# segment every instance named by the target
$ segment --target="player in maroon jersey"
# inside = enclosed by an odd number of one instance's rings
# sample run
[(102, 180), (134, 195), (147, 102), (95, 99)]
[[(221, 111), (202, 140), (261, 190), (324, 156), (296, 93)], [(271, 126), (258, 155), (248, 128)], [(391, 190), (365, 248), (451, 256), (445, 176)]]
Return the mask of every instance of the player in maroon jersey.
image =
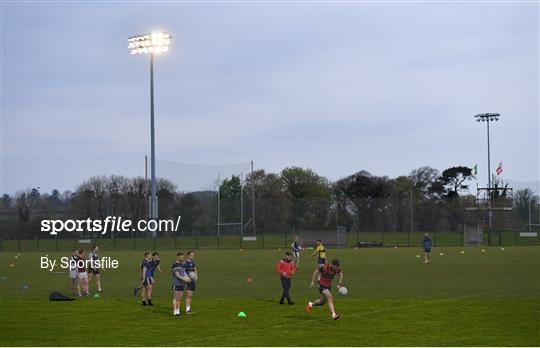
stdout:
[(333, 297), (331, 293), (331, 282), (336, 275), (339, 275), (338, 290), (342, 285), (343, 277), (343, 273), (341, 269), (339, 260), (333, 260), (330, 264), (320, 265), (313, 274), (310, 286), (311, 287), (315, 286), (315, 281), (320, 275), (319, 288), (320, 298), (312, 302), (308, 302), (305, 310), (309, 313), (312, 307), (323, 305), (328, 301), (328, 306), (332, 315), (332, 320), (337, 320), (340, 316), (335, 311), (333, 301)]
[[(89, 296), (89, 290), (88, 275), (86, 265), (85, 250), (81, 248), (81, 249), (78, 250), (78, 254), (76, 257), (77, 267), (77, 271), (79, 282), (80, 290), (82, 287), (82, 289), (84, 296)], [(78, 296), (80, 297), (82, 296), (80, 292), (79, 291)]]

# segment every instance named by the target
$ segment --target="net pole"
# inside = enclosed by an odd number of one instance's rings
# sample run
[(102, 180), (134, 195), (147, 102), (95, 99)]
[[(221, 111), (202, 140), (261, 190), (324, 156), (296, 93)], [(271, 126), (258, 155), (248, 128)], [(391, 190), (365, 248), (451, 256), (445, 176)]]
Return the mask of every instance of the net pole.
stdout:
[[(217, 191), (218, 189), (217, 196), (217, 236), (219, 237), (220, 235), (220, 174), (218, 171), (218, 176)], [(219, 239), (218, 240), (218, 248), (219, 246)]]
[(243, 172), (241, 175), (240, 186), (241, 184), (240, 191), (240, 222), (241, 226), (240, 231), (241, 238), (243, 237), (244, 225), (243, 223), (244, 219), (243, 200), (243, 183), (244, 179), (243, 176)]
[(339, 228), (339, 208), (340, 204), (339, 203), (339, 199), (337, 203), (336, 214), (336, 228), (340, 229)]
[[(414, 233), (414, 229), (413, 212), (413, 191), (411, 187), (410, 196), (410, 232), (409, 236)], [(410, 237), (408, 237), (408, 247), (410, 244)]]
[(255, 182), (253, 174), (254, 174), (254, 169), (253, 160), (251, 160), (251, 167), (252, 187), (252, 215), (253, 233), (254, 237), (256, 234), (255, 215)]
[(529, 232), (533, 231), (532, 230), (532, 225), (531, 210), (531, 206), (532, 192), (530, 192), (529, 195), (528, 208), (529, 226)]
[(145, 219), (148, 220), (148, 177), (148, 164), (147, 155), (145, 155), (145, 191), (144, 195), (145, 203)]

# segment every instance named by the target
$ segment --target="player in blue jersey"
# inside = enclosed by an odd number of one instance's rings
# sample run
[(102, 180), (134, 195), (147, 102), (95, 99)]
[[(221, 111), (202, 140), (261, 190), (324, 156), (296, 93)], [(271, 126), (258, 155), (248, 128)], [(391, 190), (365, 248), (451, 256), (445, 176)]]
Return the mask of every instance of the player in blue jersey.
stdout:
[(430, 262), (430, 256), (432, 245), (432, 240), (429, 233), (430, 232), (426, 232), (424, 236), (422, 241), (422, 245), (424, 250), (424, 254), (423, 263), (426, 264)]
[[(144, 255), (144, 259), (140, 262), (141, 281), (140, 285), (134, 289), (134, 297), (138, 290), (142, 289), (141, 293), (142, 301), (142, 305), (144, 306), (148, 305), (152, 305), (151, 300), (151, 295), (149, 301), (147, 295), (148, 287), (152, 285), (154, 281), (150, 273), (152, 257), (149, 251), (145, 251)], [(150, 292), (151, 294), (151, 289)]]
[(187, 258), (182, 266), (189, 277), (190, 273), (195, 273), (195, 278), (190, 277), (191, 281), (186, 284), (186, 314), (191, 314), (191, 303), (194, 291), (196, 290), (196, 281), (198, 278), (198, 274), (195, 262), (194, 261), (195, 255), (194, 251), (188, 251)]
[(292, 243), (291, 247), (293, 256), (293, 260), (292, 260), (297, 270), (299, 269), (300, 253), (302, 249), (300, 244), (298, 234), (297, 236), (296, 234), (295, 239)]
[(161, 274), (160, 264), (159, 253), (155, 251), (156, 252), (152, 252), (151, 257), (151, 259), (149, 265), (150, 267), (149, 272), (149, 276), (153, 278), (156, 268)]
[(146, 296), (148, 301), (148, 305), (153, 305), (152, 302), (153, 288), (155, 284), (154, 276), (156, 269), (161, 273), (159, 256), (158, 252), (155, 251), (151, 253), (151, 258), (149, 262), (148, 261), (147, 278), (150, 280), (146, 287)]
[(185, 285), (189, 283), (190, 279), (187, 274), (183, 266), (184, 262), (184, 256), (182, 252), (178, 252), (176, 259), (173, 263), (171, 268), (172, 270), (172, 278), (173, 300), (173, 316), (181, 316), (180, 308), (181, 304), (181, 300), (185, 289)]

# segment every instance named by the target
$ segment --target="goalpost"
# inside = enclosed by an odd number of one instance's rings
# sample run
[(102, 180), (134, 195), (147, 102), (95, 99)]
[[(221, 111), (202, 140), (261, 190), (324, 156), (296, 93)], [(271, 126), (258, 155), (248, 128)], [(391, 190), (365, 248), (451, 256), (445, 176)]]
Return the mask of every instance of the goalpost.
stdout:
[(339, 248), (347, 248), (347, 234), (346, 227), (342, 226), (339, 226), (335, 229), (297, 229), (293, 232), (297, 234), (304, 245), (313, 246), (317, 240), (322, 240), (324, 245), (328, 247)]
[(346, 227), (342, 226), (338, 226), (337, 229), (337, 240), (338, 248), (346, 248), (347, 246), (347, 240)]
[(479, 246), (483, 244), (483, 227), (481, 223), (477, 223), (476, 225), (472, 224), (464, 224), (464, 228), (465, 240), (468, 246)]
[[(245, 232), (249, 231), (248, 226), (252, 226), (251, 232), (252, 230), (251, 236), (246, 240), (256, 240), (255, 221), (255, 191), (253, 187), (251, 189), (251, 217), (245, 222), (244, 195), (244, 188), (246, 185), (246, 181), (243, 173), (239, 173), (240, 181), (240, 196), (239, 200), (240, 218), (240, 222), (228, 221), (222, 221), (221, 212), (221, 198), (220, 189), (222, 181), (221, 180), (221, 173), (218, 173), (217, 194), (217, 235), (220, 236), (223, 228), (227, 229), (230, 231), (238, 233), (243, 240), (244, 238)], [(253, 173), (253, 161), (251, 161), (250, 173)]]
[[(213, 203), (207, 205), (206, 211), (215, 217), (206, 223), (205, 233), (209, 233), (219, 236), (238, 236), (242, 237), (247, 234), (252, 237), (256, 236), (255, 215), (255, 191), (246, 180), (248, 176), (254, 172), (253, 161), (243, 163), (218, 165), (212, 164), (193, 164), (168, 161), (157, 159), (156, 164), (157, 176), (167, 180), (174, 184), (178, 192), (185, 193), (206, 194), (213, 199)], [(226, 180), (232, 180), (233, 176), (240, 179), (240, 192), (232, 196), (236, 198), (227, 198), (222, 197), (220, 188)], [(246, 189), (251, 191), (246, 194)]]

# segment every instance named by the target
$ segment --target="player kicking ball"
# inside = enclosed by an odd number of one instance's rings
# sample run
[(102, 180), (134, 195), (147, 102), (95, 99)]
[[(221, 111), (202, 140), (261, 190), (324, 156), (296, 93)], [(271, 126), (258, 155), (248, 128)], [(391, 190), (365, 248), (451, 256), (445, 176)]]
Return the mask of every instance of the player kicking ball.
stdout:
[(315, 279), (320, 276), (319, 287), (320, 298), (312, 302), (308, 302), (306, 308), (306, 312), (310, 313), (313, 306), (322, 306), (323, 305), (328, 302), (328, 306), (332, 315), (332, 320), (337, 320), (340, 316), (336, 313), (334, 308), (333, 297), (330, 290), (332, 281), (335, 275), (339, 275), (338, 291), (341, 288), (343, 279), (343, 273), (341, 269), (339, 260), (333, 260), (330, 264), (320, 265), (313, 274), (310, 286), (312, 288), (315, 284)]

